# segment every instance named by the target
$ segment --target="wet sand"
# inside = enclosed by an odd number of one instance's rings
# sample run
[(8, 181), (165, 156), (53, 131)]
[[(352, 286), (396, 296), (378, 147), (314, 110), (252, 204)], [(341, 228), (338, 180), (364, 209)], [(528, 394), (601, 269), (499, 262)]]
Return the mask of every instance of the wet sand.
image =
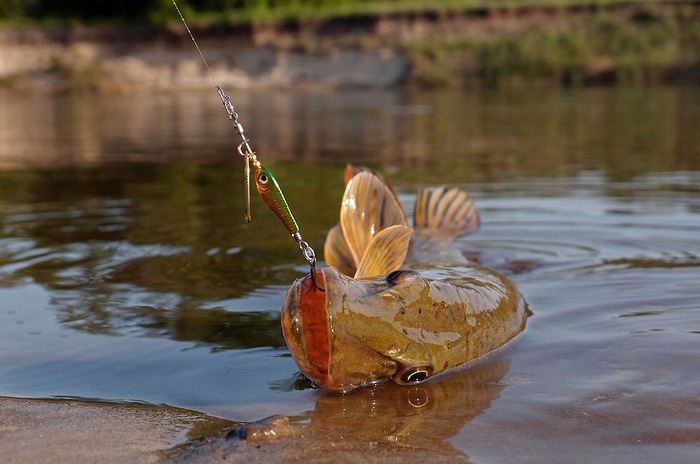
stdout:
[(343, 395), (319, 393), (314, 410), (303, 417), (272, 416), (252, 423), (241, 423), (217, 418), (195, 411), (165, 406), (103, 403), (68, 400), (43, 400), (0, 398), (0, 457), (3, 462), (21, 463), (42, 462), (49, 452), (54, 463), (103, 462), (247, 463), (252, 462), (342, 462), (355, 463), (374, 462), (397, 463), (409, 462), (458, 463), (470, 462), (469, 456), (449, 442), (464, 426), (487, 409), (504, 387), (501, 381), (509, 368), (509, 360), (496, 359), (419, 386), (403, 387), (389, 382)]
[(235, 424), (234, 423), (195, 412), (171, 407), (130, 404), (115, 404), (65, 400), (45, 400), (0, 398), (0, 461), (6, 463), (33, 463), (50, 461), (55, 464), (67, 463), (102, 462), (116, 463), (157, 462), (163, 460), (165, 451), (188, 440), (199, 438)]
[(440, 456), (429, 450), (421, 450), (353, 439), (326, 440), (319, 436), (304, 436), (305, 427), (290, 423), (286, 416), (277, 416), (246, 425), (241, 425), (195, 412), (165, 406), (95, 403), (66, 400), (44, 400), (0, 398), (0, 460), (5, 463), (33, 463), (50, 461), (55, 464), (96, 462), (125, 463), (171, 462), (178, 463), (203, 463), (300, 462), (304, 461), (361, 463), (377, 460), (388, 463), (401, 463), (418, 458), (426, 462), (468, 462), (455, 456)]

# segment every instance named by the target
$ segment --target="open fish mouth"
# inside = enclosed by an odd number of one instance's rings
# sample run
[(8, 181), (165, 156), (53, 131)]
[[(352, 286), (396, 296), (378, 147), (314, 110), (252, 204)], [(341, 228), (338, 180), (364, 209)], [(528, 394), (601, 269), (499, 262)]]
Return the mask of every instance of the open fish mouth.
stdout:
[[(316, 288), (310, 274), (295, 281), (288, 291), (282, 308), (281, 319), (284, 337), (293, 357), (303, 373), (319, 386), (323, 386), (327, 383), (330, 364), (330, 342), (328, 313), (326, 307), (326, 294)], [(325, 287), (325, 283), (322, 270), (316, 270), (315, 280), (318, 285)]]
[(368, 285), (373, 286), (370, 282), (360, 283), (342, 274), (331, 266), (315, 270), (316, 283), (326, 291), (317, 290), (309, 274), (295, 281), (286, 295), (281, 314), (283, 334), (291, 353), (302, 373), (319, 387), (332, 391), (343, 392), (374, 381), (391, 378), (398, 368), (397, 363), (379, 350), (367, 343), (363, 336), (354, 330), (356, 315), (352, 304), (348, 305), (358, 293), (365, 294)]

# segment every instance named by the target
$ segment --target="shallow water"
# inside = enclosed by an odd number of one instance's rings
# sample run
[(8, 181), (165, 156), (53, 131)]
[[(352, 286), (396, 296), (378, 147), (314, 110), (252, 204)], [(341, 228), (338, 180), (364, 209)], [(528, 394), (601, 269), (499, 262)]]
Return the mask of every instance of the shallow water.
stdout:
[(305, 436), (420, 449), (471, 462), (668, 462), (697, 462), (700, 451), (700, 89), (655, 89), (537, 90), (487, 94), (461, 92), (362, 91), (304, 94), (277, 93), (232, 95), (259, 158), (277, 174), (306, 239), (320, 254), (326, 232), (337, 220), (344, 164), (350, 162), (376, 167), (395, 183), (408, 210), (418, 186), (448, 182), (472, 191), (482, 215), (482, 229), (462, 241), (469, 258), (510, 275), (534, 312), (525, 331), (506, 351), (481, 366), (413, 388), (388, 385), (340, 397), (306, 389), (284, 344), (279, 325), (279, 309), (288, 284), (308, 270), (291, 237), (255, 196), (252, 225), (243, 221), (242, 161), (235, 152), (236, 136), (215, 93), (105, 98), (0, 95), (0, 395), (23, 397), (61, 397), (170, 404), (238, 421), (255, 420), (273, 414), (287, 414), (308, 427)]

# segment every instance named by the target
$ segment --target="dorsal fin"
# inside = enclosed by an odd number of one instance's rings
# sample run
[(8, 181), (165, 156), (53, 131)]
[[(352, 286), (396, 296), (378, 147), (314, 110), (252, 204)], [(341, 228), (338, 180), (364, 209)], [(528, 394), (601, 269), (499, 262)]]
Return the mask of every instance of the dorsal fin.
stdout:
[(370, 172), (362, 171), (355, 175), (348, 183), (341, 203), (340, 222), (343, 234), (357, 267), (360, 263), (370, 242), (378, 232), (393, 225), (408, 225), (402, 208), (396, 197), (380, 178)]
[(420, 231), (443, 236), (459, 236), (468, 234), (478, 229), (480, 220), (478, 211), (475, 206), (472, 198), (465, 192), (457, 187), (426, 187), (418, 191), (414, 212), (414, 227)]
[(358, 278), (384, 275), (399, 268), (403, 263), (406, 257), (408, 251), (410, 239), (412, 235), (412, 229), (403, 225), (394, 225), (383, 230), (376, 234), (371, 241), (366, 249), (363, 257), (354, 277)]
[(369, 172), (373, 174), (379, 178), (379, 179), (385, 186), (393, 195), (395, 197), (396, 201), (403, 211), (405, 217), (405, 212), (396, 192), (391, 183), (385, 180), (383, 176), (379, 173), (365, 166), (359, 165), (355, 165), (348, 163), (345, 168), (344, 173), (344, 181), (346, 186), (352, 178), (356, 175), (361, 172)]
[(354, 259), (343, 234), (340, 224), (336, 224), (329, 232), (324, 243), (324, 257), (327, 264), (334, 267), (344, 274), (350, 276), (354, 275), (357, 268)]

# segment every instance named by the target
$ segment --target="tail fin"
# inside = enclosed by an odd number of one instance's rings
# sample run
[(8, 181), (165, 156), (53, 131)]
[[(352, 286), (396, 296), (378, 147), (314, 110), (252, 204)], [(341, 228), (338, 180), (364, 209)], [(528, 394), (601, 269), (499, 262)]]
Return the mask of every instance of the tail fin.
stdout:
[(418, 191), (414, 212), (414, 226), (418, 232), (424, 231), (443, 236), (460, 236), (468, 234), (478, 229), (480, 223), (479, 214), (471, 197), (458, 187), (441, 187), (431, 187), (422, 189)]

